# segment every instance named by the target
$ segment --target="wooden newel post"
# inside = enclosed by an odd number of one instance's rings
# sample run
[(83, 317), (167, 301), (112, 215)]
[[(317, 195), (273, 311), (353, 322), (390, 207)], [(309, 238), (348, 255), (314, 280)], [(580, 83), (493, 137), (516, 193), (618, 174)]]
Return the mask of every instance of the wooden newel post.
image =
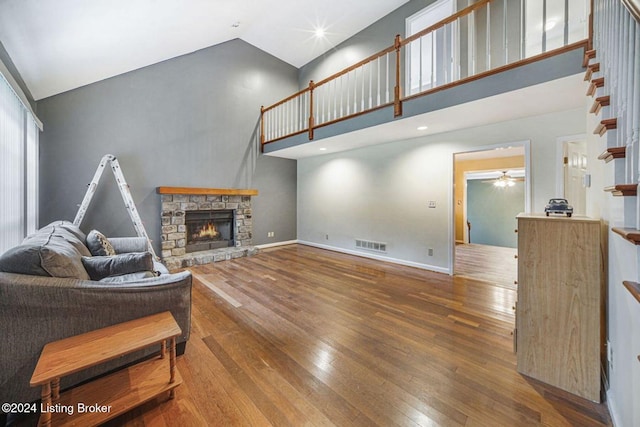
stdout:
[(309, 107), (309, 118), (308, 122), (309, 132), (309, 140), (314, 140), (314, 107), (313, 109), (314, 103), (314, 91), (315, 85), (313, 79), (309, 83), (309, 90), (310, 94), (309, 99), (310, 106)]
[(260, 110), (261, 114), (260, 119), (260, 146), (261, 152), (264, 152), (265, 135), (264, 128), (265, 128), (264, 123), (264, 106), (261, 106)]
[(394, 90), (394, 118), (402, 115), (401, 89), (400, 81), (401, 75), (400, 65), (401, 63), (401, 37), (398, 33), (395, 38), (394, 46), (396, 51), (396, 72), (395, 78), (396, 82)]

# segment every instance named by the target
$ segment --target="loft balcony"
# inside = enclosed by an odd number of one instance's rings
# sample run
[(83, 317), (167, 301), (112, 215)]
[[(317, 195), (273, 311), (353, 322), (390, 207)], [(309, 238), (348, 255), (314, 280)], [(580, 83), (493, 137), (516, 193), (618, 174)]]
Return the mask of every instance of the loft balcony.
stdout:
[(482, 0), (404, 39), (398, 35), (390, 46), (353, 65), (318, 82), (312, 81), (300, 91), (270, 106), (262, 108), (260, 126), (262, 151), (266, 154), (280, 157), (299, 158), (320, 154), (319, 147), (334, 152), (369, 145), (415, 137), (415, 126), (428, 121), (431, 134), (475, 125), (573, 108), (584, 99), (584, 86), (578, 73), (584, 74), (584, 54), (589, 48), (590, 9), (588, 0), (557, 1)]

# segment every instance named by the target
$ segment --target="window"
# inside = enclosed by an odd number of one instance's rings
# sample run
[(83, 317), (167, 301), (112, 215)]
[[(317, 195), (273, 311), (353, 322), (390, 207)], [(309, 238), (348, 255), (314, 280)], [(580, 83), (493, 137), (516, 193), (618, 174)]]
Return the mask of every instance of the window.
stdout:
[[(407, 55), (407, 86), (408, 95), (430, 89), (453, 80), (453, 71), (455, 67), (455, 24), (450, 24), (422, 37), (414, 42), (410, 43)], [(409, 37), (437, 23), (455, 13), (455, 2), (451, 0), (440, 0), (406, 19), (406, 37)]]
[(0, 72), (0, 254), (20, 243), (27, 234), (37, 230), (37, 183), (39, 126), (30, 110), (26, 107), (4, 76)]

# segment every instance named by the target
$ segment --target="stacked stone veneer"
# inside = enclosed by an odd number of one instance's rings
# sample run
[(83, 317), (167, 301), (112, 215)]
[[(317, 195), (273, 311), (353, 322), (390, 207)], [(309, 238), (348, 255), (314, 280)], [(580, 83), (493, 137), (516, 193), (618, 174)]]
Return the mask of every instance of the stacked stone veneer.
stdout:
[[(253, 254), (258, 251), (252, 244), (252, 212), (250, 196), (224, 195), (198, 195), (180, 194), (166, 195), (162, 196), (161, 218), (162, 232), (162, 257), (164, 265), (171, 271), (192, 266), (237, 258)], [(187, 211), (197, 211), (199, 210), (234, 210), (235, 216), (234, 239), (237, 247), (232, 247), (186, 253), (186, 232), (185, 217)]]

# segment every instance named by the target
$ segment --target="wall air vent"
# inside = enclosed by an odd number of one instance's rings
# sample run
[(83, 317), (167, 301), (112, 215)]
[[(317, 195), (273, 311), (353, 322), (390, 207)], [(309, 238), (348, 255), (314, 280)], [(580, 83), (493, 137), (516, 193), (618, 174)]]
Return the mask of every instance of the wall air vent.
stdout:
[(378, 252), (386, 252), (387, 248), (387, 243), (371, 241), (367, 240), (359, 239), (354, 240), (356, 244), (356, 248), (368, 250)]

